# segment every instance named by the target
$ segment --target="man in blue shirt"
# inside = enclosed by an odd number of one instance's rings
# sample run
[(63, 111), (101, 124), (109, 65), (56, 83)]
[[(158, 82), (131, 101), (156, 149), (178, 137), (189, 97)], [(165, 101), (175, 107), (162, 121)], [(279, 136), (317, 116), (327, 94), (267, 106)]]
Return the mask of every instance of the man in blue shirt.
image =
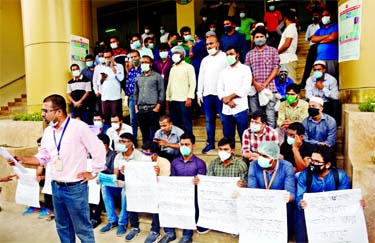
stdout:
[(308, 109), (309, 117), (305, 118), (302, 122), (306, 130), (305, 133), (304, 140), (312, 144), (325, 145), (331, 147), (335, 146), (336, 138), (337, 127), (335, 119), (327, 114), (323, 113), (323, 106), (324, 102), (322, 98), (318, 97), (312, 97), (309, 102), (309, 107)]
[(294, 83), (294, 81), (289, 77), (288, 76), (288, 69), (285, 65), (281, 65), (278, 76), (275, 77), (275, 84), (277, 91), (281, 96), (281, 101), (284, 101), (286, 98), (286, 89), (289, 85)]
[(225, 34), (222, 35), (220, 39), (220, 48), (222, 51), (226, 51), (228, 47), (232, 46), (237, 47), (238, 50), (240, 50), (240, 56), (239, 58), (242, 64), (245, 60), (245, 58), (248, 51), (248, 46), (244, 35), (236, 31), (235, 30), (234, 20), (230, 17), (228, 17), (224, 19), (224, 26)]
[(295, 198), (296, 188), (296, 183), (294, 170), (292, 164), (285, 160), (277, 159), (280, 152), (277, 143), (272, 141), (265, 141), (260, 143), (258, 151), (259, 156), (258, 159), (250, 164), (248, 176), (248, 188), (253, 188), (279, 190), (285, 190), (288, 192), (287, 199), (288, 236), (289, 239), (293, 234), (294, 203), (293, 202)]
[(303, 209), (306, 208), (307, 204), (303, 199), (304, 192), (311, 193), (338, 190), (350, 189), (351, 188), (349, 179), (345, 172), (341, 170), (332, 167), (332, 162), (334, 158), (334, 150), (327, 146), (323, 146), (319, 145), (309, 158), (310, 164), (304, 171), (302, 171), (298, 177), (296, 203), (297, 201), (298, 208), (296, 211), (296, 242), (307, 242), (307, 237), (304, 212)]

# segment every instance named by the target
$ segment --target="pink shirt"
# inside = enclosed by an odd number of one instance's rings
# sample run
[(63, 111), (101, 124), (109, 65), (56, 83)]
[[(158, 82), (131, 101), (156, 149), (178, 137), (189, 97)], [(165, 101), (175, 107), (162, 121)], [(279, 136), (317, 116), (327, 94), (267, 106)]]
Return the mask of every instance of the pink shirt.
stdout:
[(87, 124), (78, 120), (70, 118), (70, 120), (66, 128), (65, 132), (61, 141), (59, 157), (63, 162), (62, 171), (56, 171), (55, 162), (58, 156), (57, 146), (56, 146), (53, 134), (55, 130), (56, 143), (58, 144), (64, 128), (68, 119), (65, 120), (61, 126), (57, 129), (51, 127), (47, 127), (44, 132), (39, 151), (36, 156), (39, 160), (41, 165), (48, 163), (51, 168), (52, 179), (54, 180), (66, 182), (71, 182), (80, 181), (77, 177), (78, 173), (87, 171), (87, 156), (89, 152), (92, 157), (92, 171), (97, 172), (101, 171), (105, 168), (106, 154), (103, 144), (89, 128)]

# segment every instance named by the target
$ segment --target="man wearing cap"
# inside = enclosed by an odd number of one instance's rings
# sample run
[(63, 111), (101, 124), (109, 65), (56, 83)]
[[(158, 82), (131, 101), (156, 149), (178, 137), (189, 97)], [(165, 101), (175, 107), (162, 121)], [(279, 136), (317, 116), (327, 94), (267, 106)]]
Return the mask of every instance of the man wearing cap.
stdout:
[(275, 79), (275, 83), (278, 95), (279, 93), (282, 101), (285, 100), (286, 96), (286, 87), (294, 83), (293, 80), (289, 77), (288, 76), (288, 69), (285, 65), (281, 65), (278, 76)]
[(194, 68), (191, 64), (186, 63), (184, 60), (185, 52), (184, 48), (180, 46), (176, 46), (171, 49), (172, 54), (172, 61), (175, 63), (171, 69), (168, 83), (166, 92), (166, 96), (167, 106), (169, 106), (171, 120), (173, 124), (181, 128), (188, 133), (192, 133), (192, 101), (195, 97), (196, 79)]
[(306, 129), (304, 139), (307, 142), (314, 144), (330, 146), (331, 147), (335, 145), (336, 139), (336, 135), (337, 127), (335, 119), (327, 114), (323, 113), (323, 105), (324, 103), (322, 98), (318, 97), (312, 97), (309, 102), (309, 110), (308, 108), (309, 117), (305, 118), (302, 123)]
[(248, 188), (256, 188), (270, 190), (286, 190), (287, 192), (285, 199), (287, 202), (288, 236), (291, 237), (293, 230), (294, 206), (293, 202), (295, 201), (296, 188), (296, 179), (293, 166), (290, 162), (278, 158), (280, 152), (277, 143), (272, 141), (263, 141), (259, 146), (258, 152), (259, 156), (257, 160), (250, 164), (248, 176)]
[(219, 49), (220, 44), (216, 35), (206, 37), (206, 44), (207, 52), (210, 54), (204, 58), (200, 66), (200, 72), (198, 77), (197, 100), (198, 104), (203, 107), (204, 113), (205, 111), (206, 121), (207, 145), (202, 151), (204, 154), (211, 150), (215, 149), (215, 144), (216, 116), (217, 112), (221, 118), (222, 107), (222, 103), (218, 96), (217, 88), (219, 77), (221, 71), (228, 66), (226, 59), (226, 54)]
[(249, 66), (252, 72), (253, 76), (251, 81), (254, 87), (249, 93), (249, 100), (251, 112), (255, 112), (255, 111), (260, 109), (259, 98), (259, 93), (266, 89), (270, 90), (273, 94), (271, 98), (265, 107), (265, 111), (267, 115), (267, 122), (271, 127), (275, 127), (276, 119), (275, 114), (275, 110), (276, 100), (274, 95), (278, 92), (277, 91), (274, 80), (278, 73), (279, 69), (280, 59), (276, 48), (267, 45), (267, 36), (266, 38), (267, 33), (264, 27), (260, 26), (253, 31), (253, 37), (254, 43), (256, 47), (247, 53), (246, 56), (245, 65)]
[(306, 93), (306, 99), (308, 100), (315, 96), (323, 98), (324, 104), (324, 109), (325, 113), (330, 115), (335, 118), (336, 122), (339, 119), (338, 114), (339, 107), (338, 94), (338, 85), (337, 80), (333, 76), (326, 72), (326, 62), (321, 60), (316, 60), (313, 66), (313, 72), (314, 70), (313, 76), (309, 77), (307, 80), (305, 89)]

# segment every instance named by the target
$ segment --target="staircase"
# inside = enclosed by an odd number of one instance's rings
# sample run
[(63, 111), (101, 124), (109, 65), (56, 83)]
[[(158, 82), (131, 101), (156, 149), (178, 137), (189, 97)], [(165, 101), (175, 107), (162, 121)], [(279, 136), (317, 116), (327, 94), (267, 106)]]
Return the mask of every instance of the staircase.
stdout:
[(8, 102), (8, 105), (6, 106), (1, 106), (0, 109), (0, 119), (8, 119), (12, 116), (11, 115), (27, 113), (27, 95), (22, 93), (20, 98), (15, 98), (13, 102)]

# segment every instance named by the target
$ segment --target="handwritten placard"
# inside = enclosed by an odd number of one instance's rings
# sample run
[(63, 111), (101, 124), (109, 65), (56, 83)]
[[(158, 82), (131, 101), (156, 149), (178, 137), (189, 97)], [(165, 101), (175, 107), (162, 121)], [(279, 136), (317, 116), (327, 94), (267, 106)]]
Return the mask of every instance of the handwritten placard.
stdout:
[(364, 215), (362, 207), (360, 205), (360, 199), (362, 198), (360, 189), (353, 189), (351, 190), (343, 190), (315, 193), (305, 193), (303, 198), (307, 202), (307, 206), (304, 211), (309, 242), (312, 243), (332, 243), (336, 242), (355, 243), (368, 243), (368, 239)]
[(39, 196), (39, 184), (36, 180), (36, 169), (24, 168), (24, 170), (21, 170), (16, 167), (14, 167), (14, 171), (17, 175), (19, 177), (17, 185), (15, 200), (17, 204), (19, 204), (36, 207), (38, 208), (40, 207)]
[(175, 177), (159, 176), (158, 179), (159, 210), (159, 219), (161, 227), (169, 227), (185, 229), (196, 229), (195, 215), (194, 196), (194, 190), (193, 177)]
[(126, 189), (127, 211), (136, 212), (140, 212), (157, 213), (158, 209), (157, 194), (157, 177), (156, 173), (154, 169), (155, 163), (150, 162), (131, 161), (133, 162), (125, 162), (125, 179)]
[(197, 225), (203, 227), (228, 233), (234, 234), (238, 234), (237, 205), (234, 196), (239, 189), (237, 185), (238, 177), (220, 177), (199, 175), (198, 195), (199, 211), (199, 219)]
[(287, 213), (285, 197), (286, 191), (278, 190), (268, 190), (258, 189), (240, 188), (237, 200), (237, 210), (239, 229), (239, 243), (259, 242), (266, 243), (283, 243), (287, 242)]

